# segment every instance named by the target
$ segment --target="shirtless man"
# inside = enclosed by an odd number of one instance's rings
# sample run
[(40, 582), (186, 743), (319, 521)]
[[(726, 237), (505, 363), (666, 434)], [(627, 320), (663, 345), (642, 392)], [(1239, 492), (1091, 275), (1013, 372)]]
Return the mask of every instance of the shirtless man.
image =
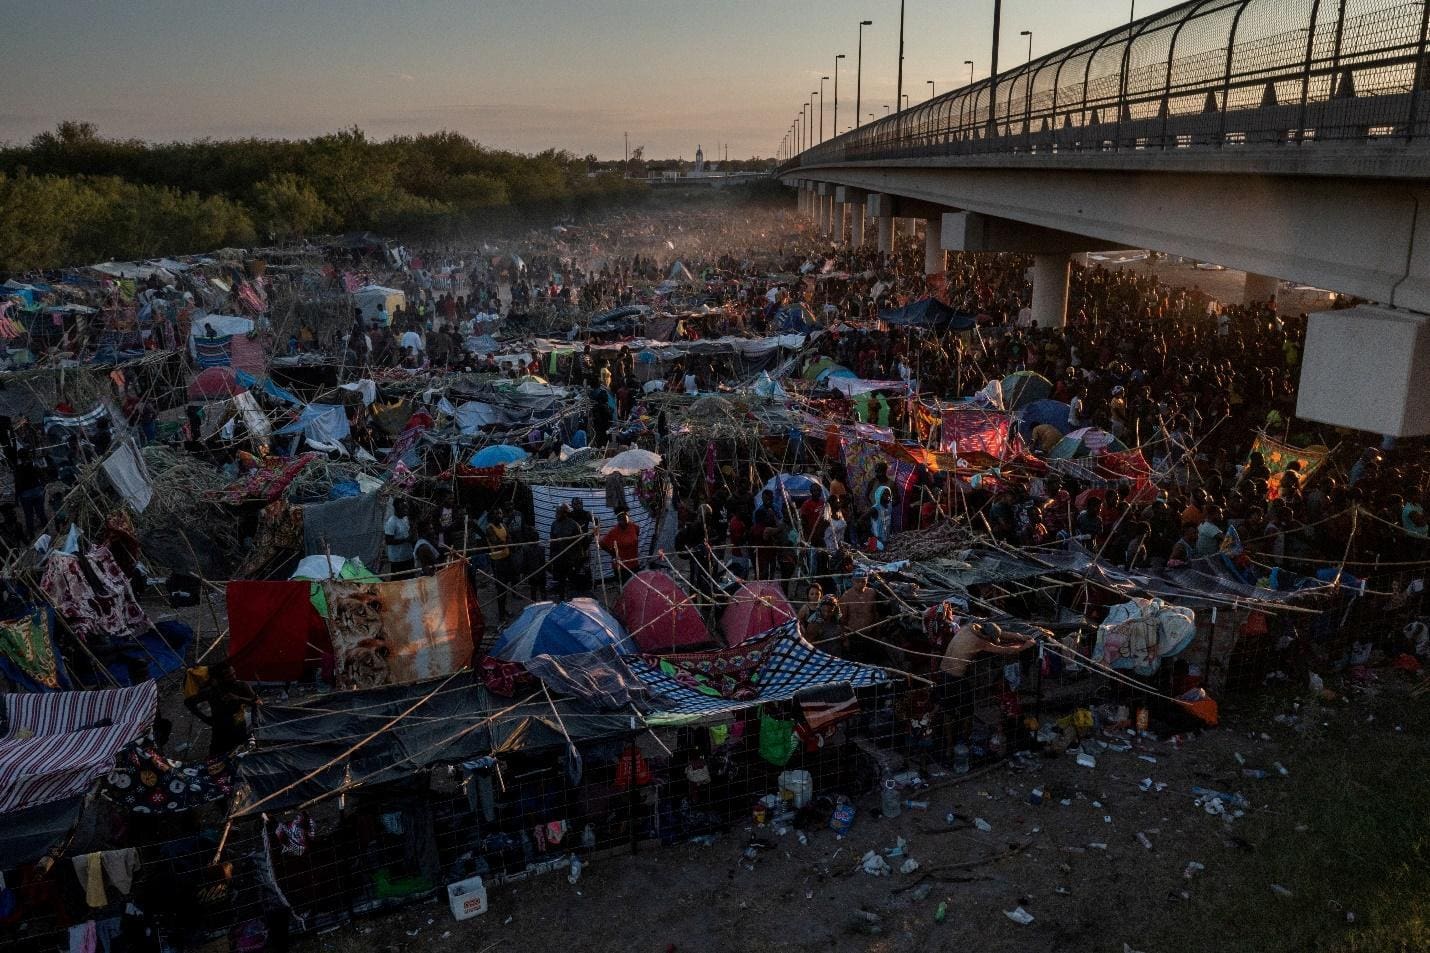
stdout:
[(934, 678), (936, 684), (933, 692), (935, 700), (943, 714), (943, 738), (946, 751), (950, 751), (958, 738), (967, 738), (971, 730), (977, 700), (976, 685), (970, 669), (978, 656), (985, 654), (1005, 656), (1017, 655), (1035, 643), (1031, 637), (1003, 631), (995, 623), (970, 621), (958, 627), (948, 644)]

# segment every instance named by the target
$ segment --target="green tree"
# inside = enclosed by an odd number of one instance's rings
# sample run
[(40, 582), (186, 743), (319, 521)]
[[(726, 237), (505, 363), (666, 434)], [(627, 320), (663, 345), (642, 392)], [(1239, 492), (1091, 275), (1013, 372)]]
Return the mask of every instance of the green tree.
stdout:
[(293, 173), (281, 173), (264, 179), (254, 189), (253, 207), (259, 224), (265, 234), (282, 239), (300, 237), (317, 232), (328, 226), (334, 217), (332, 211), (306, 179)]

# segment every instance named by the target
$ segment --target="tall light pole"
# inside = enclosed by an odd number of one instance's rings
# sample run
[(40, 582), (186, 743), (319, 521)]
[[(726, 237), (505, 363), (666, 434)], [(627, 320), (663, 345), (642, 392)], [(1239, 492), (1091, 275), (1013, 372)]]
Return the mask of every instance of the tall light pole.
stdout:
[(990, 62), (990, 77), (988, 127), (990, 134), (995, 125), (996, 115), (996, 93), (998, 69), (999, 38), (1001, 23), (1001, 8), (1002, 0), (994, 0), (994, 10), (992, 32), (992, 46)]
[(902, 100), (900, 106), (900, 110), (908, 108), (910, 98), (908, 94), (902, 94)]
[(838, 111), (838, 106), (839, 102), (838, 93), (838, 83), (839, 61), (847, 57), (844, 53), (835, 55), (834, 78), (834, 95), (833, 118), (833, 128), (835, 136), (839, 136)]
[(969, 66), (970, 70), (970, 75), (969, 86), (973, 85), (974, 79), (974, 60), (965, 60), (963, 64)]
[(889, 104), (884, 104), (883, 108), (885, 108), (886, 112), (886, 118), (890, 113), (891, 108)]
[(825, 81), (829, 80), (830, 76), (822, 76), (820, 82), (820, 92), (819, 90), (820, 102), (819, 139), (820, 144), (824, 141), (824, 105), (825, 101), (824, 90), (824, 85)]
[(1031, 58), (1033, 39), (1033, 33), (1029, 30), (1022, 30), (1019, 35), (1028, 37), (1028, 43), (1027, 62), (1031, 63)]
[(1129, 22), (1135, 22), (1135, 6), (1136, 0), (1131, 0), (1131, 3), (1129, 17)]
[(815, 97), (818, 95), (816, 91), (811, 91), (808, 103), (809, 127), (809, 137), (807, 141), (811, 146), (814, 144), (815, 122)]
[(902, 101), (902, 71), (904, 56), (904, 44), (905, 0), (900, 0), (899, 38), (896, 95), (896, 105)]
[(931, 80), (925, 81), (930, 88), (930, 92), (929, 99), (935, 98), (936, 92), (935, 81)]
[(864, 20), (859, 22), (859, 37), (856, 64), (856, 129), (859, 124), (859, 118), (861, 114), (862, 92), (862, 32), (864, 27), (872, 24), (873, 20)]

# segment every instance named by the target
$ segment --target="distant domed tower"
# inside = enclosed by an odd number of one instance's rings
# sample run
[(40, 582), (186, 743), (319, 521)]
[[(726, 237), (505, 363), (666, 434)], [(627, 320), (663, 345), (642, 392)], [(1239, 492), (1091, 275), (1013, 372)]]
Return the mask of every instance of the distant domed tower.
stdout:
[(705, 167), (703, 149), (698, 145), (695, 155), (694, 166), (694, 172), (697, 176), (703, 173)]

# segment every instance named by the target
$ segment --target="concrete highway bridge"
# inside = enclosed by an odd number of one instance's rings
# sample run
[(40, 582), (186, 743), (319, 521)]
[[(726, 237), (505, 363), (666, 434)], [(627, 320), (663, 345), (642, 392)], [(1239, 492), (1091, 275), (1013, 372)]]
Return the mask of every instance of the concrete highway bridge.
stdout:
[(1313, 318), (1304, 355), (1300, 416), (1391, 435), (1430, 433), (1430, 17), (1428, 0), (1191, 0), (807, 148), (781, 166), (776, 175), (798, 190), (799, 204), (832, 240), (890, 248), (900, 219), (924, 219), (927, 267), (941, 271), (944, 250), (1019, 252), (1033, 255), (1033, 313), (1040, 326), (1059, 326), (1065, 321), (1071, 254), (1118, 247), (1145, 248), (1226, 265), (1248, 272), (1247, 300), (1266, 300), (1283, 278), (1334, 290), (1376, 303)]

